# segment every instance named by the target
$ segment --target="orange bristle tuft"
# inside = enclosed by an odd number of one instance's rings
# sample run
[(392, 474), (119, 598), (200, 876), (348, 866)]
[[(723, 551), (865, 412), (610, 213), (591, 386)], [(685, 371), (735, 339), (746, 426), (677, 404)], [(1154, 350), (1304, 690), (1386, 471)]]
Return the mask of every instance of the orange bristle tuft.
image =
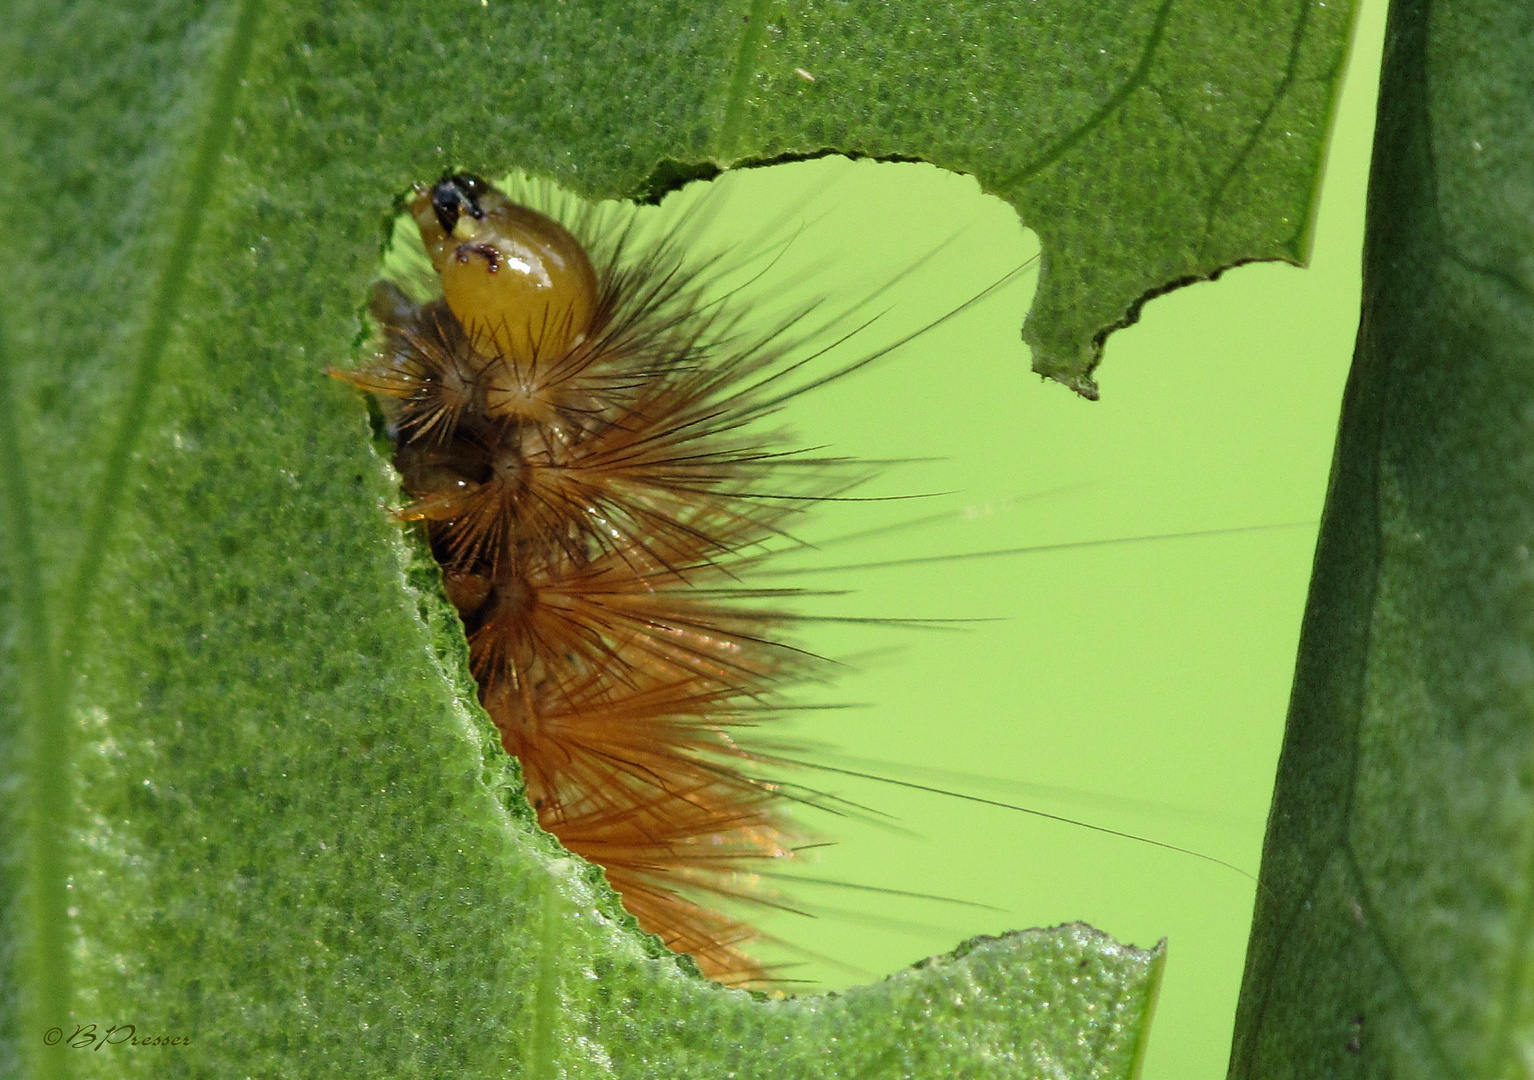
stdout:
[(707, 897), (774, 903), (749, 877), (754, 863), (793, 854), (780, 790), (750, 771), (762, 759), (738, 738), (780, 704), (783, 688), (815, 677), (823, 663), (780, 639), (793, 615), (778, 605), (791, 591), (744, 588), (738, 580), (806, 505), (857, 482), (842, 462), (796, 456), (753, 424), (777, 410), (786, 392), (777, 382), (797, 318), (755, 337), (743, 333), (737, 308), (703, 300), (717, 263), (688, 264), (671, 243), (582, 235), (582, 221), (561, 226), (474, 176), (459, 174), (417, 192), (409, 210), (445, 289), (417, 301), (390, 281), (377, 285), (369, 309), (379, 327), (364, 365), (334, 374), (379, 398), (395, 440), (395, 462), (411, 500), (397, 516), (423, 523), (449, 598), (463, 618), (482, 703), (523, 770), (528, 797), (542, 825), (573, 851), (598, 864), (637, 921), (721, 982), (761, 983), (770, 976), (747, 952), (756, 930), (708, 906)]

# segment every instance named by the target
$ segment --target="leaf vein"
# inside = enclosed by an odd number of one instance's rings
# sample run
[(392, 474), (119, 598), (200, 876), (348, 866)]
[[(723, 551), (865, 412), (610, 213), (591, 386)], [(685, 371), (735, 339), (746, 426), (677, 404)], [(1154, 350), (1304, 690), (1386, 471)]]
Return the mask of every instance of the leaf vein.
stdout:
[(1350, 841), (1344, 841), (1343, 852), (1349, 871), (1359, 885), (1357, 901), (1364, 914), (1364, 927), (1399, 986), (1402, 995), (1418, 1027), (1420, 1036), (1435, 1058), (1442, 1076), (1457, 1077), (1463, 1074), (1454, 1067), (1427, 1020), (1426, 1014), (1412, 982), (1385, 933), (1382, 911), (1374, 902), (1368, 887), (1368, 881), (1362, 870)]
[(724, 158), (732, 158), (744, 124), (745, 104), (751, 78), (755, 69), (753, 60), (760, 48), (765, 35), (767, 10), (770, 0), (751, 0), (742, 33), (731, 77), (722, 121), (716, 145), (717, 152)]
[(1074, 147), (1106, 122), (1109, 116), (1118, 110), (1136, 89), (1145, 84), (1169, 19), (1174, 0), (1163, 0), (1142, 50), (1139, 61), (1122, 85), (1079, 126), (1066, 134), (1049, 147), (1033, 162), (1004, 179), (997, 186), (997, 190), (1007, 191), (1022, 185), (1062, 158)]
[[(17, 427), (11, 356), (5, 325), (0, 321), (0, 457), (10, 579), (21, 630), (18, 661), (22, 738), (26, 767), (25, 872), (30, 882), (26, 915), (32, 931), (25, 948), (30, 993), (22, 1003), (32, 1027), (50, 1026), (68, 1016), (71, 996), (64, 912), (67, 906), (66, 824), (68, 732), (56, 677), (47, 606), (33, 528), (29, 484)], [(66, 1077), (69, 1071), (63, 1045), (36, 1051), (35, 1070), (40, 1080)]]
[[(1261, 112), (1255, 125), (1216, 184), (1207, 205), (1202, 249), (1206, 251), (1221, 207), (1232, 183), (1249, 158), (1278, 108), (1296, 79), (1299, 65), (1299, 56), (1309, 26), (1312, 0), (1300, 0), (1300, 13), (1292, 32), (1289, 51), (1282, 76), (1266, 106)], [(1323, 145), (1317, 153), (1324, 153)]]
[(146, 423), (152, 394), (159, 377), (159, 367), (181, 304), (189, 266), (193, 260), (205, 211), (210, 200), (223, 148), (231, 130), (242, 80), (251, 56), (262, 0), (241, 0), (233, 29), (212, 88), (206, 122), (190, 161), (188, 194), (179, 214), (151, 304), (118, 428), (109, 449), (99, 491), (85, 517), (84, 543), (67, 608), (72, 621), (64, 628), (58, 654), (64, 658), (75, 653), (85, 628), (89, 606), (125, 484), (134, 449)]

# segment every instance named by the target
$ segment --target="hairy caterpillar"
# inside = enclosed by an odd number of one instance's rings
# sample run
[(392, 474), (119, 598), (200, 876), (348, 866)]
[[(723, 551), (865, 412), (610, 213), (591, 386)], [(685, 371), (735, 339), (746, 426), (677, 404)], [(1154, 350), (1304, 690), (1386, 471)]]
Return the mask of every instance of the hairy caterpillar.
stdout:
[[(955, 369), (923, 367), (902, 370), (896, 382), (895, 397), (881, 400), (877, 409), (856, 406), (857, 401), (864, 396), (867, 374), (825, 388), (795, 403), (800, 409), (805, 401), (816, 403), (838, 397), (844, 401), (851, 400), (856, 404), (851, 414), (844, 410), (837, 427), (828, 434), (823, 428), (815, 428), (809, 441), (817, 443), (835, 441), (837, 447), (862, 436), (843, 430), (857, 425), (876, 433), (880, 427), (898, 426), (901, 430), (901, 442), (894, 447), (893, 453), (911, 454), (905, 447), (913, 445), (918, 448), (914, 456), (925, 457), (934, 453), (953, 453), (952, 447), (972, 442), (997, 461), (1022, 460), (1001, 449), (997, 442), (997, 425), (976, 423), (983, 417), (974, 411), (977, 404), (984, 404), (990, 412), (1001, 416), (1016, 415), (1020, 406), (1026, 404), (1024, 394), (1031, 391), (1022, 378), (1026, 356), (1015, 341), (1017, 300), (1009, 302), (1007, 324), (999, 333), (997, 341), (987, 348), (1000, 354), (1003, 369), (999, 376), (992, 376), (994, 390), (987, 391), (984, 400), (951, 389), (942, 395), (927, 392), (925, 379), (935, 377), (948, 386), (962, 385), (963, 366), (975, 361), (960, 349), (952, 361)], [(1015, 580), (1012, 571), (989, 563), (982, 592), (943, 593), (951, 570), (957, 572), (961, 567), (934, 567), (898, 580), (899, 590), (897, 594), (889, 594), (890, 577), (874, 571), (862, 588), (878, 591), (864, 594), (865, 599), (839, 607), (838, 612), (856, 616), (868, 614), (872, 606), (878, 614), (893, 613), (902, 619), (921, 619), (937, 614), (948, 616), (984, 616), (1013, 613), (1005, 608), (998, 609), (994, 595), (1015, 587), (997, 582)], [(920, 749), (901, 752), (887, 750), (895, 740), (907, 737), (886, 719), (890, 708), (906, 700), (917, 701), (925, 689), (913, 694), (908, 687), (891, 693), (862, 691), (841, 700), (876, 700), (880, 709), (876, 717), (871, 709), (868, 713), (813, 714), (816, 741), (823, 741), (828, 737), (823, 731), (828, 722), (836, 724), (835, 732), (828, 738), (840, 743), (862, 725), (873, 724), (881, 729), (877, 744), (886, 756), (905, 757), (909, 760), (934, 761), (950, 749), (958, 749), (963, 744), (952, 739), (957, 730), (950, 726), (954, 718), (999, 710), (1008, 716), (1017, 713), (1018, 699), (1004, 690), (995, 691), (1003, 694), (1003, 706), (992, 706), (983, 699), (979, 705), (953, 705), (952, 714), (928, 711), (928, 716), (941, 716), (943, 723), (939, 728), (923, 727), (921, 722), (907, 725), (913, 738), (925, 739), (927, 745)], [(994, 526), (1006, 520), (1006, 514), (976, 516), (959, 513), (951, 526), (943, 526), (935, 538), (926, 533), (894, 535), (885, 547), (892, 553), (912, 554), (931, 551), (935, 548), (947, 550), (1014, 545), (1018, 542), (1009, 535), (1004, 537)], [(845, 349), (841, 361), (834, 357), (821, 361), (817, 372), (822, 374), (853, 362), (870, 351), (877, 351), (887, 339), (897, 340), (906, 332), (919, 332), (932, 321), (972, 297), (995, 274), (995, 270), (981, 270), (979, 280), (973, 277), (953, 284), (951, 292), (944, 294), (928, 282), (924, 287), (933, 294), (929, 307), (912, 320), (892, 330), (883, 324), (874, 330), (888, 330), (884, 339), (858, 339)], [(841, 517), (840, 521), (817, 535), (817, 539), (863, 528), (877, 510), (877, 521), (898, 524), (915, 516), (926, 516), (927, 509), (899, 503), (869, 505), (834, 502), (816, 505), (818, 517)], [(1030, 538), (1043, 541), (1142, 532), (1152, 533), (1171, 530), (1160, 519), (1148, 518), (1139, 520), (1131, 519), (1062, 527), (1054, 531), (1047, 525), (1042, 529), (1035, 528)], [(757, 255), (765, 254), (756, 264), (748, 265), (736, 275), (735, 281), (753, 282), (764, 266), (777, 258), (775, 243), (792, 232), (780, 212), (775, 220), (769, 211), (756, 228), (757, 234), (767, 238), (754, 244)], [(878, 494), (907, 494), (917, 492), (948, 490), (959, 485), (945, 477), (927, 478), (928, 466), (904, 466), (897, 480), (875, 489)], [(790, 560), (818, 559), (820, 563), (843, 561), (861, 562), (871, 557), (882, 557), (865, 543), (856, 549), (839, 549), (821, 554), (791, 550), (786, 553)], [(405, 298), (409, 305), (420, 306), (431, 299), (430, 272), (418, 273), (397, 270), (390, 275), (411, 293)], [(1020, 760), (1030, 762), (1047, 760), (1038, 755), (1050, 753), (1047, 746), (1058, 743), (1064, 750), (1070, 741), (1048, 731), (1030, 730), (1027, 734), (1030, 745), (1042, 748), (1021, 754), (1016, 750), (1005, 752)], [(847, 632), (853, 636), (845, 643), (838, 641), (826, 646), (818, 637), (813, 643), (815, 652), (838, 656), (866, 650), (869, 646), (866, 630), (850, 627)], [(976, 652), (975, 646), (954, 641), (950, 634), (940, 640), (922, 641), (921, 653), (936, 651), (949, 658), (938, 662), (938, 666), (951, 665), (965, 654)], [(893, 877), (887, 868), (841, 869), (838, 876), (859, 882), (900, 885), (900, 877)], [(1095, 425), (1097, 416), (1116, 406), (1114, 402), (1089, 407), (1060, 403), (1064, 395), (1054, 391), (1047, 391), (1057, 396), (1047, 398), (1051, 407), (1084, 418)], [(827, 338), (840, 336), (823, 329), (828, 320), (811, 324), (803, 319), (792, 323), (788, 332), (809, 339), (809, 353)], [(1049, 481), (1021, 476), (1014, 464), (1008, 478), (994, 489), (1005, 493), (1047, 486)], [(1030, 916), (1030, 921), (1042, 921), (1046, 918), (1092, 916), (1097, 909), (1084, 903), (1057, 907), (1060, 915)], [(953, 886), (946, 877), (939, 877), (934, 883), (920, 883), (920, 890), (949, 895), (969, 895), (967, 886)], [(760, 576), (757, 571), (768, 569), (771, 563), (752, 567), (751, 581), (788, 585), (803, 583), (818, 586), (828, 578), (801, 579), (785, 578), (780, 582)], [(916, 673), (909, 664), (891, 665), (874, 663), (873, 673), (897, 679)], [(790, 322), (795, 314), (802, 314), (805, 304), (796, 300), (785, 300), (780, 305), (779, 324)], [(588, 219), (586, 227), (595, 228), (610, 239), (621, 230), (621, 221), (609, 220), (602, 222)], [(1044, 446), (1050, 445), (1044, 420), (1033, 416), (1029, 421), (1031, 437)], [(988, 628), (984, 632), (986, 644), (981, 653), (991, 653), (1003, 660), (1014, 646), (998, 647), (989, 643), (994, 640), (994, 631)], [(842, 819), (824, 831), (839, 836), (862, 827), (857, 820)], [(694, 263), (707, 260), (712, 249), (705, 245), (698, 249), (674, 248), (679, 255), (684, 254)], [(1022, 709), (1028, 715), (1049, 713), (1058, 708), (1046, 698), (1036, 705), (1030, 702)], [(864, 970), (877, 970), (874, 964), (895, 962), (915, 956), (915, 946), (904, 946), (910, 953), (895, 952), (890, 961), (865, 961)], [(857, 171), (847, 162), (817, 162), (795, 168), (823, 173), (836, 164)], [(1172, 528), (1183, 528), (1201, 523), (1201, 515), (1187, 515), (1181, 518), (1172, 517), (1168, 523)], [(999, 930), (1018, 921), (1012, 918), (995, 917), (989, 922), (977, 925), (977, 929)], [(929, 239), (920, 241), (914, 255), (887, 256), (890, 265), (899, 266), (901, 259), (919, 258), (922, 248), (934, 242)], [(1069, 633), (1069, 625), (1076, 619), (1057, 609), (1053, 613), (1057, 626), (1066, 627), (1057, 633)], [(995, 834), (994, 825), (982, 826), (979, 834), (974, 833), (975, 825), (966, 825), (961, 828), (970, 833), (974, 839)], [(873, 279), (864, 291), (870, 293), (877, 290), (886, 271), (881, 270), (870, 275)], [(1036, 841), (1029, 837), (1030, 850), (1025, 857), (1031, 866), (1041, 858), (1034, 848)], [(1017, 568), (1030, 582), (1038, 578), (1037, 568)], [(1073, 845), (1082, 851), (1082, 858), (1098, 848), (1093, 844), (1082, 844), (1078, 841)], [(885, 798), (855, 793), (862, 801), (883, 804)], [(1045, 565), (1044, 582), (1061, 582), (1060, 578)], [(1157, 936), (1164, 931), (1165, 921), (1153, 923), (1148, 932)], [(1015, 255), (1000, 256), (1003, 265), (1015, 266), (1019, 257)], [(960, 856), (978, 866), (988, 862), (986, 857)], [(837, 628), (816, 623), (811, 629), (819, 634)], [(854, 478), (857, 472), (843, 470), (837, 483)], [(878, 166), (879, 169), (911, 170), (924, 167), (906, 166)], [(835, 601), (808, 598), (823, 609)], [(943, 935), (934, 935), (931, 947), (940, 947), (944, 941)], [(923, 599), (923, 589), (930, 589), (933, 596), (941, 596), (941, 600)], [(710, 271), (717, 267), (720, 275), (724, 275), (726, 269), (721, 263), (709, 264)], [(847, 290), (858, 296), (862, 285), (854, 282)], [(757, 288), (751, 299), (759, 305), (763, 289)], [(1053, 516), (1058, 510), (1060, 500), (1056, 499), (1048, 508)], [(830, 582), (838, 591), (844, 587), (839, 577)], [(927, 450), (920, 441), (937, 444), (938, 450)], [(844, 330), (862, 323), (855, 319), (843, 325)], [(1025, 674), (1031, 683), (1037, 683), (1037, 672)], [(888, 455), (891, 450), (875, 449), (875, 456)], [(962, 482), (966, 488), (972, 487), (973, 481), (967, 476)], [(1047, 607), (1054, 603), (1041, 595), (1040, 602)], [(900, 218), (886, 218), (880, 228), (886, 228), (889, 220), (905, 221)], [(914, 394), (901, 390), (901, 386), (917, 388)], [(1105, 417), (1103, 425), (1123, 420)], [(1071, 588), (1078, 592), (1083, 583), (1078, 580)], [(906, 413), (918, 418), (914, 428)], [(1122, 853), (1114, 852), (1113, 859), (1122, 862)], [(1006, 405), (996, 401), (997, 394), (1006, 398)], [(1030, 584), (1029, 592), (1038, 592), (1036, 584)], [(792, 933), (797, 939), (804, 931), (797, 929)], [(849, 845), (849, 851), (863, 850), (856, 845)], [(957, 934), (947, 937), (948, 944), (957, 939)], [(939, 337), (938, 331), (927, 335), (929, 339)], [(870, 594), (877, 598), (872, 604), (866, 599)], [(728, 292), (735, 287), (732, 283), (721, 291)], [(780, 282), (775, 278), (771, 284), (775, 290)], [(794, 421), (798, 427), (803, 421), (796, 415)], [(1141, 856), (1135, 855), (1128, 861), (1137, 862)], [(862, 163), (861, 168), (866, 171), (871, 163)], [(878, 314), (883, 308), (874, 308), (871, 313)], [(579, 214), (567, 220), (578, 222)], [(851, 310), (854, 304), (846, 304), (844, 309)], [(999, 377), (1009, 381), (1003, 382), (994, 381)], [(922, 437), (913, 443), (913, 435)], [(973, 468), (966, 459), (965, 468)], [(833, 471), (839, 467), (827, 465)], [(1001, 354), (1007, 347), (1012, 351)], [(1262, 516), (1273, 519), (1270, 513)], [(845, 269), (839, 266), (839, 275)]]
[(779, 808), (782, 790), (750, 769), (767, 758), (737, 735), (781, 708), (782, 687), (811, 678), (819, 660), (782, 640), (787, 590), (752, 587), (741, 580), (804, 505), (850, 487), (844, 463), (794, 452), (754, 426), (794, 395), (781, 364), (797, 345), (797, 315), (761, 334), (741, 330), (739, 310), (705, 297), (710, 268), (692, 266), (671, 241), (635, 247), (626, 229), (602, 233), (589, 215), (564, 226), (468, 173), (417, 189), (408, 207), (443, 294), (420, 302), (391, 281), (378, 284), (370, 308), (380, 328), (368, 363), (341, 375), (383, 402), (396, 445), (395, 460), (412, 500), (400, 517), (424, 522), (451, 600), (465, 622), (482, 702), (522, 769), (540, 823), (573, 851), (600, 865), (638, 922), (721, 981), (759, 982), (767, 975), (741, 948), (751, 927), (697, 900), (698, 894), (752, 899), (737, 881), (753, 862), (790, 856), (793, 836)]

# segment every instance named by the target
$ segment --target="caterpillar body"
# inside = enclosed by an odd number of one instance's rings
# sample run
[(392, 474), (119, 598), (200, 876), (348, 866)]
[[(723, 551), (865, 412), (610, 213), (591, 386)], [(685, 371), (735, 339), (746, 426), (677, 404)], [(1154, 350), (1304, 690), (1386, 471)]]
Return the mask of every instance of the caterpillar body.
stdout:
[(431, 281), (379, 281), (369, 305), (377, 330), (361, 366), (333, 373), (377, 397), (386, 416), (408, 502), (398, 516), (423, 523), (450, 599), (463, 620), (482, 704), (521, 767), (538, 821), (573, 851), (598, 864), (638, 923), (720, 982), (754, 984), (771, 976), (745, 949), (757, 932), (707, 899), (763, 900), (748, 876), (753, 865), (791, 856), (795, 835), (783, 812), (785, 791), (752, 768), (772, 758), (770, 746), (746, 731), (782, 710), (784, 688), (814, 677), (822, 662), (784, 638), (795, 615), (783, 605), (795, 590), (755, 588), (741, 583), (796, 514), (859, 480), (849, 463), (796, 452), (757, 425), (794, 395), (783, 359), (825, 328), (803, 330), (803, 309), (763, 331), (744, 331), (739, 306), (706, 297), (721, 260), (691, 261), (675, 239), (636, 243), (630, 231), (600, 226), (590, 211), (562, 224), (473, 175), (459, 173), (415, 191), (407, 209), (431, 263)]

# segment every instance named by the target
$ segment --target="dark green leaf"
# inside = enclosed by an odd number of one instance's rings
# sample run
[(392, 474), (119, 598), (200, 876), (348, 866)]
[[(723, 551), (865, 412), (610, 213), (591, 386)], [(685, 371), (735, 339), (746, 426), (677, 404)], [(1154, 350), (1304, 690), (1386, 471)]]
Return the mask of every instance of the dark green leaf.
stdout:
[(1363, 313), (1305, 627), (1239, 1018), (1233, 1077), (1500, 1077), (1526, 1075), (1530, 1066), (1531, 827), (1534, 818), (1534, 576), (1528, 547), (1534, 534), (1534, 279), (1534, 215), (1534, 34), (1527, 5), (1496, 0), (1398, 0), (1390, 10), (1368, 210)]

